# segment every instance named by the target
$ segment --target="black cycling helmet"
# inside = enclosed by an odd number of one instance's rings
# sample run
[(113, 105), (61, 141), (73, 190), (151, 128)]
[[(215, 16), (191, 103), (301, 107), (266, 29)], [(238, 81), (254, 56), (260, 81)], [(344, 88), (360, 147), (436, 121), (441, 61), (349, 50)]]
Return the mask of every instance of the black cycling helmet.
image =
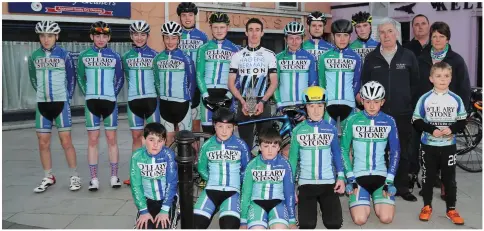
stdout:
[(227, 25), (230, 24), (230, 20), (229, 16), (225, 13), (220, 12), (216, 12), (212, 14), (211, 15), (209, 19), (209, 24), (218, 23), (226, 23)]
[(327, 21), (326, 17), (322, 12), (318, 11), (314, 11), (309, 14), (307, 18), (307, 25), (310, 25), (312, 21), (322, 21), (324, 26), (325, 24), (326, 26), (326, 21)]
[(363, 12), (361, 11), (353, 15), (352, 16), (352, 22), (353, 26), (354, 26), (359, 23), (363, 23), (367, 22), (371, 24), (372, 22), (372, 16), (367, 12)]
[(90, 34), (104, 34), (111, 35), (111, 30), (110, 25), (102, 21), (98, 21), (94, 23), (91, 26), (90, 30)]
[(224, 107), (220, 107), (212, 116), (212, 123), (214, 124), (218, 122), (227, 123), (236, 124), (235, 113), (230, 110), (230, 109)]
[(339, 19), (331, 23), (331, 31), (333, 34), (340, 33), (346, 33), (351, 34), (353, 31), (353, 27), (350, 21), (345, 19)]
[(196, 16), (198, 13), (198, 9), (196, 5), (194, 3), (190, 2), (183, 2), (179, 4), (177, 8), (177, 15), (180, 16), (182, 12), (183, 13), (193, 12)]

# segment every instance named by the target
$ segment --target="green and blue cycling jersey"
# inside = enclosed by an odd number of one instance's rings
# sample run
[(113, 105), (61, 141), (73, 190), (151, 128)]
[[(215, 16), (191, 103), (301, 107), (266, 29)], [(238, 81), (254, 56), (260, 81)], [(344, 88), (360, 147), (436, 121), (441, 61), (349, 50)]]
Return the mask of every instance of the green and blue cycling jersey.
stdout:
[(126, 79), (128, 83), (128, 101), (144, 98), (157, 98), (157, 90), (155, 86), (155, 80), (153, 70), (153, 61), (157, 54), (157, 52), (146, 45), (142, 47), (134, 47), (123, 55), (122, 60)]
[(198, 163), (198, 170), (202, 179), (208, 182), (206, 188), (207, 189), (222, 191), (233, 191), (240, 192), (243, 174), (250, 159), (249, 149), (246, 143), (241, 139), (233, 135), (225, 141), (220, 141), (216, 136), (212, 136), (209, 140), (204, 143), (200, 151)]
[(157, 155), (150, 155), (144, 146), (135, 151), (131, 157), (130, 170), (130, 178), (131, 190), (134, 202), (138, 210), (141, 215), (149, 213), (147, 206), (147, 199), (158, 201), (163, 201), (162, 204), (161, 213), (168, 213), (173, 203), (173, 199), (177, 192), (178, 174), (177, 165), (175, 159), (175, 153), (169, 148), (164, 146)]
[(310, 53), (315, 57), (316, 61), (318, 61), (319, 57), (326, 52), (331, 49), (334, 48), (334, 45), (325, 41), (326, 40), (320, 39), (311, 39), (307, 40), (302, 44), (302, 48)]
[(36, 49), (28, 59), (29, 75), (31, 83), (36, 92), (36, 102), (63, 102), (72, 99), (74, 93), (76, 81), (75, 80), (75, 72), (72, 58), (70, 56), (69, 52), (59, 46), (55, 45), (49, 50), (42, 48)]
[(292, 106), (294, 105), (301, 104), (303, 99), (303, 91), (310, 86), (317, 86), (318, 84), (317, 64), (314, 56), (304, 49), (300, 49), (295, 52), (292, 52), (287, 49), (276, 55), (277, 67), (278, 86), (275, 91), (274, 97), (278, 107)]
[[(398, 137), (398, 133), (395, 121), (392, 117), (380, 111), (376, 116), (372, 116), (363, 110), (351, 115), (347, 120), (341, 140), (341, 147), (346, 174), (346, 176), (349, 182), (353, 181), (356, 177), (372, 175), (377, 175), (385, 177), (387, 182), (393, 182), (398, 167), (400, 156), (400, 145)], [(389, 144), (389, 167), (387, 170), (385, 159), (385, 155), (387, 144)], [(350, 149), (353, 149), (353, 162), (351, 163), (349, 156)]]
[(333, 169), (336, 169), (338, 179), (344, 180), (344, 173), (343, 164), (339, 142), (337, 129), (326, 121), (322, 120), (318, 122), (307, 119), (299, 124), (293, 129), (291, 142), (291, 146), (289, 152), (289, 160), (294, 178), (296, 175), (296, 166), (300, 165), (300, 172), (298, 181), (299, 185), (310, 184), (335, 184), (335, 178)]
[(94, 99), (100, 99), (115, 102), (116, 98), (124, 84), (124, 74), (122, 68), (122, 62), (119, 54), (107, 47), (103, 48), (98, 48), (93, 46), (80, 53), (78, 58), (77, 73), (77, 77), (81, 91), (86, 96), (85, 100)]
[(377, 41), (370, 37), (367, 41), (364, 41), (360, 39), (356, 39), (350, 44), (350, 48), (354, 50), (356, 53), (360, 55), (362, 63), (363, 63), (367, 54), (368, 54), (376, 48), (379, 44)]
[(195, 67), (192, 60), (181, 50), (177, 48), (177, 49), (171, 51), (165, 50), (161, 52), (155, 57), (154, 64), (154, 72), (156, 89), (159, 89), (159, 93), (160, 99), (169, 101), (182, 102), (191, 101), (193, 97), (195, 88)]
[(194, 28), (189, 30), (185, 29), (182, 29), (182, 34), (179, 46), (179, 48), (189, 56), (195, 65), (196, 65), (197, 59), (197, 53), (199, 48), (208, 41), (208, 38), (206, 34), (202, 31), (196, 28)]
[(352, 108), (355, 108), (355, 98), (360, 89), (361, 60), (360, 56), (348, 47), (342, 50), (335, 47), (322, 55), (319, 59), (318, 69), (319, 79), (319, 83), (321, 87), (325, 88), (326, 92), (327, 105), (346, 105)]

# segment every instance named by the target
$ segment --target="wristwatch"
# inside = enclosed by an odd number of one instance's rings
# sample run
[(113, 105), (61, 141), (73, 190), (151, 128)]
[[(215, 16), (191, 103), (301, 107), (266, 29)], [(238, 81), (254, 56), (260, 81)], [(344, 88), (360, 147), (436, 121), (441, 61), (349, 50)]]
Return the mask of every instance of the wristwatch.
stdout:
[(261, 103), (265, 104), (268, 102), (266, 100), (260, 99), (259, 102), (263, 102)]

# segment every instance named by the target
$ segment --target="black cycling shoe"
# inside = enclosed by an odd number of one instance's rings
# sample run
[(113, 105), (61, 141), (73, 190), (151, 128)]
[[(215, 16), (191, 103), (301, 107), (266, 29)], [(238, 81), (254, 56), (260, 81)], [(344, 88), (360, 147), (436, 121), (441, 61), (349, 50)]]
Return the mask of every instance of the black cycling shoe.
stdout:
[(418, 200), (417, 199), (412, 193), (408, 192), (398, 195), (402, 197), (402, 199), (404, 199), (406, 201), (414, 202)]

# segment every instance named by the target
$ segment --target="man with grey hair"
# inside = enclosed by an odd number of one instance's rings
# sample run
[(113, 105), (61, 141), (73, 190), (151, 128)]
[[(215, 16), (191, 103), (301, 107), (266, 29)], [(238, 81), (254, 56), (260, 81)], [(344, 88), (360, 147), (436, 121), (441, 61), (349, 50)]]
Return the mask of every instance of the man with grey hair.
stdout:
[(418, 63), (414, 54), (409, 50), (401, 46), (397, 39), (399, 33), (396, 27), (396, 21), (390, 18), (384, 18), (378, 26), (377, 33), (381, 43), (371, 52), (366, 56), (363, 67), (361, 77), (363, 85), (369, 81), (377, 81), (385, 87), (386, 95), (386, 101), (381, 110), (394, 118), (396, 123), (397, 127), (401, 150), (397, 173), (395, 177), (395, 185), (397, 189), (397, 195), (408, 201), (417, 201), (417, 198), (410, 193), (408, 188), (409, 156), (409, 144), (411, 143), (412, 127), (411, 121), (413, 110), (419, 97), (418, 93), (419, 75)]

